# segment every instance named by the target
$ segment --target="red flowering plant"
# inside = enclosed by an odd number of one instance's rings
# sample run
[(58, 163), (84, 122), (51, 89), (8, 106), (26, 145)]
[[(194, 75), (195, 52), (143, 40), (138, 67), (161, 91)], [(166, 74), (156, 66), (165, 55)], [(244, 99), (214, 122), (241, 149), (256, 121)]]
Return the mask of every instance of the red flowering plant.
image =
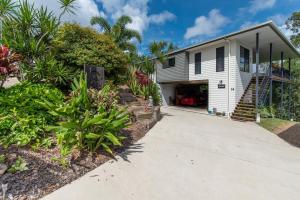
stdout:
[(19, 73), (18, 62), (19, 60), (20, 62), (21, 57), (19, 54), (13, 53), (9, 50), (9, 48), (5, 46), (0, 46), (0, 87), (3, 87), (4, 83), (7, 79), (9, 77), (12, 75), (16, 75)]
[(137, 79), (139, 84), (143, 86), (147, 86), (148, 85), (152, 82), (148, 75), (142, 72), (138, 71), (135, 72), (136, 79)]

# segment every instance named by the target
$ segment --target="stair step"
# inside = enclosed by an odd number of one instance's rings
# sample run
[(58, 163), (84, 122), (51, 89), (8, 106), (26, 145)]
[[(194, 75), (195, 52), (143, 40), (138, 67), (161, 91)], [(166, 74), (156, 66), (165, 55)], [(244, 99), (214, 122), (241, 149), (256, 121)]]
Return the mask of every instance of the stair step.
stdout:
[(231, 118), (234, 120), (238, 121), (247, 122), (252, 122), (256, 120), (252, 118), (240, 117), (232, 116)]
[(253, 119), (251, 118), (255, 119), (255, 114), (250, 114), (252, 113), (248, 114), (250, 113), (246, 113), (240, 112), (242, 113), (232, 113), (234, 114), (231, 116), (237, 117), (241, 117), (250, 118)]
[(252, 102), (251, 104), (249, 103), (240, 103), (236, 106), (239, 107), (244, 107), (251, 108), (255, 108), (255, 106)]

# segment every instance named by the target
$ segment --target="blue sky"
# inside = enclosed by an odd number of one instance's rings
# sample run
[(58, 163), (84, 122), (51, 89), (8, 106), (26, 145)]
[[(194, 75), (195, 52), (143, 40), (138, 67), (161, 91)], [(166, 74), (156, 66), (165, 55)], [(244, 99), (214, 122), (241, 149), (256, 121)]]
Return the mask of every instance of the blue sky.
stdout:
[[(290, 16), (292, 12), (300, 9), (300, 0), (210, 0), (208, 1), (194, 0), (103, 0), (77, 0), (77, 10), (75, 16), (66, 16), (64, 20), (69, 21), (75, 21), (87, 26), (91, 17), (97, 15), (101, 15), (113, 23), (120, 15), (128, 15), (132, 17), (133, 23), (128, 27), (139, 31), (143, 37), (143, 42), (139, 46), (140, 52), (147, 53), (147, 47), (150, 42), (155, 40), (157, 41), (162, 40), (171, 41), (181, 48), (202, 41), (209, 39), (250, 26), (269, 20), (273, 20), (282, 29), (285, 34), (290, 35), (290, 32), (285, 30), (284, 25), (285, 20)], [(35, 6), (46, 5), (51, 9), (56, 11), (60, 8), (55, 1), (43, 0), (29, 0), (37, 5)]]

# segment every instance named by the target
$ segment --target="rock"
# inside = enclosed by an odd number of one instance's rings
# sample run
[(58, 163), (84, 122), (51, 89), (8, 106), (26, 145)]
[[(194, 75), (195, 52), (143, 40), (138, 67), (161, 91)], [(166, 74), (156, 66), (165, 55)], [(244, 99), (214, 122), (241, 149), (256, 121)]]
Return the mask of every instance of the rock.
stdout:
[(16, 153), (12, 153), (8, 155), (7, 158), (7, 159), (12, 161), (16, 159), (17, 159), (17, 154)]
[(0, 164), (0, 176), (4, 174), (6, 172), (7, 168), (8, 167), (4, 164)]

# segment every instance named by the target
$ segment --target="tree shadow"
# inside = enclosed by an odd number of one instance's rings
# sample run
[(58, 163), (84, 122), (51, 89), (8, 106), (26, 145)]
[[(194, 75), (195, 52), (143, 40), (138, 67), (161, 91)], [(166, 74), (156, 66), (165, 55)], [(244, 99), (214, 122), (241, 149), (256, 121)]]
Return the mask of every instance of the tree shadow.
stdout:
[(298, 123), (291, 127), (278, 134), (279, 137), (286, 141), (290, 144), (299, 148), (300, 148), (300, 123)]
[(125, 161), (131, 163), (128, 157), (129, 156), (136, 153), (141, 153), (144, 151), (140, 149), (144, 148), (143, 147), (143, 143), (138, 143), (140, 144), (134, 144), (128, 147), (127, 148), (126, 150), (119, 154), (118, 155)]

